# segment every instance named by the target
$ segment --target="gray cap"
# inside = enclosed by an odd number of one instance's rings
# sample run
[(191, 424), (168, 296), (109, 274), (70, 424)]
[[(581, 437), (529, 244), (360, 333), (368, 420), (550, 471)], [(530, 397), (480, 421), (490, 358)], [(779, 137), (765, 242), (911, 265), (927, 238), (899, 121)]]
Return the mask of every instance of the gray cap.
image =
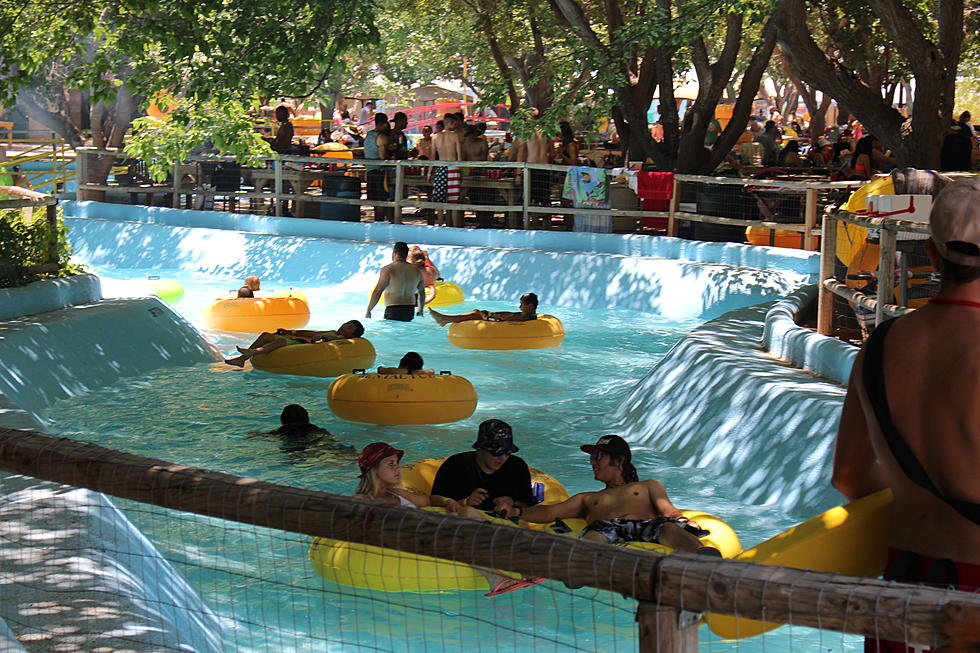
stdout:
[(930, 226), (933, 241), (942, 257), (952, 262), (967, 266), (980, 267), (980, 177), (958, 180), (946, 186), (936, 197), (930, 216)]

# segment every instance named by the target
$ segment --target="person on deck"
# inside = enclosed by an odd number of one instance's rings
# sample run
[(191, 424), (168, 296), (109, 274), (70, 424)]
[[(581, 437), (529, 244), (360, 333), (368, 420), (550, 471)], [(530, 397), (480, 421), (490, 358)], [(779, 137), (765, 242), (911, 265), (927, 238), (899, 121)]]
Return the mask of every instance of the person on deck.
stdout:
[(282, 153), (286, 152), (290, 149), (294, 135), (294, 127), (290, 119), (289, 110), (285, 105), (276, 106), (275, 113), (275, 118), (279, 123), (279, 127), (274, 138), (266, 138), (272, 150)]
[(538, 299), (536, 293), (526, 293), (520, 297), (520, 312), (510, 312), (504, 311), (492, 312), (478, 309), (464, 314), (450, 315), (440, 313), (430, 308), (429, 313), (441, 327), (447, 324), (476, 320), (493, 321), (529, 321), (537, 319), (536, 313), (538, 304)]
[(384, 293), (386, 307), (383, 319), (407, 322), (412, 321), (417, 307), (417, 315), (421, 316), (423, 312), (425, 289), (423, 277), (417, 266), (407, 262), (408, 247), (406, 243), (399, 241), (394, 244), (392, 255), (392, 262), (381, 269), (378, 282), (373, 291), (365, 315), (370, 320), (372, 311)]
[[(385, 160), (390, 159), (389, 155), (393, 141), (391, 135), (391, 128), (386, 114), (378, 113), (374, 116), (375, 128), (367, 133), (364, 140), (364, 159)], [(393, 195), (392, 185), (393, 181), (390, 171), (390, 167), (367, 164), (366, 170), (367, 199), (372, 200), (389, 201)], [(393, 215), (393, 208), (381, 206), (374, 206), (375, 221), (389, 220)]]
[(250, 275), (245, 278), (243, 286), (237, 290), (237, 298), (254, 298), (254, 293), (260, 291), (260, 278), (255, 275)]
[(257, 354), (266, 354), (288, 345), (295, 344), (308, 344), (317, 342), (357, 338), (362, 336), (364, 332), (364, 326), (357, 320), (352, 320), (344, 323), (338, 330), (294, 330), (280, 329), (273, 333), (264, 332), (257, 337), (253, 343), (246, 348), (236, 347), (240, 355), (230, 359), (225, 359), (225, 363), (243, 368), (245, 362)]
[[(980, 588), (980, 435), (980, 349), (975, 340), (980, 327), (980, 180), (973, 178), (955, 181), (938, 193), (930, 215), (931, 239), (924, 244), (933, 266), (943, 274), (939, 294), (926, 305), (905, 316), (882, 323), (874, 331), (853, 365), (836, 440), (832, 484), (850, 501), (889, 487), (894, 496), (884, 579), (906, 582), (924, 583), (974, 592)], [(868, 640), (865, 649), (885, 653), (934, 650), (895, 642)]]

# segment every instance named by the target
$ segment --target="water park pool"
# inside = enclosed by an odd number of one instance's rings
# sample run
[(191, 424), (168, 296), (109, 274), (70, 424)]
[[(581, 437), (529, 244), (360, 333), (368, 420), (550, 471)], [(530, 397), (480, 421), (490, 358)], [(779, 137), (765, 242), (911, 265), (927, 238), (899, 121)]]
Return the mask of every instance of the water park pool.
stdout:
[[(340, 283), (263, 277), (263, 289), (299, 288), (308, 296), (312, 313), (309, 328), (335, 328), (348, 319), (361, 319), (383, 365), (394, 365), (407, 350), (420, 351), (428, 366), (470, 378), (479, 392), (479, 405), (473, 417), (453, 424), (387, 427), (346, 422), (333, 417), (326, 405), (327, 379), (275, 375), (216, 363), (163, 369), (50, 405), (42, 416), (49, 432), (135, 453), (269, 481), (348, 495), (357, 486), (355, 453), (324, 446), (293, 452), (265, 433), (275, 428), (282, 405), (298, 402), (309, 409), (312, 421), (355, 450), (380, 439), (406, 451), (406, 460), (445, 455), (470, 449), (479, 421), (493, 417), (512, 423), (521, 458), (558, 478), (571, 493), (598, 488), (585, 455), (577, 448), (608, 431), (608, 415), (630, 389), (696, 322), (672, 322), (651, 313), (622, 310), (577, 310), (543, 304), (538, 310), (560, 316), (568, 336), (558, 349), (502, 352), (468, 351), (449, 347), (444, 330), (427, 316), (409, 324), (362, 319), (372, 277), (366, 274)], [(318, 578), (307, 561), (309, 538), (119, 501), (129, 517), (181, 572), (224, 621), (226, 651), (322, 650), (499, 650), (508, 646), (530, 650), (636, 650), (635, 602), (587, 587), (573, 591), (551, 582), (489, 600), (474, 591), (419, 595), (352, 590)], [(656, 451), (636, 446), (633, 458), (641, 476), (663, 480), (677, 506), (706, 510), (728, 521), (747, 548), (801, 520), (777, 508), (740, 503), (701, 470), (679, 467)], [(252, 336), (204, 329), (200, 316), (215, 295), (240, 286), (241, 278), (171, 269), (102, 269), (105, 296), (132, 293), (130, 282), (151, 275), (178, 279), (187, 293), (173, 308), (204, 333), (227, 356)], [(703, 650), (828, 650), (858, 650), (860, 639), (787, 626), (754, 640), (723, 642), (701, 628)], [(515, 302), (478, 301), (447, 308), (446, 313), (481, 308), (513, 311)]]

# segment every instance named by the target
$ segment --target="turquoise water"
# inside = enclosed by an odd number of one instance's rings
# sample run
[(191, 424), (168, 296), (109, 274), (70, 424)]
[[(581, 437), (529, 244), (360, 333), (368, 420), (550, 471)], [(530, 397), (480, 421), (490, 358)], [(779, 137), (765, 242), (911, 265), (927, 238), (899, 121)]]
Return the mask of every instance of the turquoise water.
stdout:
[[(543, 305), (538, 310), (560, 316), (568, 334), (561, 348), (534, 351), (490, 352), (459, 350), (448, 345), (444, 331), (427, 316), (409, 324), (363, 319), (370, 280), (310, 288), (299, 280), (263, 280), (263, 289), (302, 288), (311, 302), (310, 328), (335, 328), (348, 319), (362, 319), (382, 365), (394, 365), (408, 349), (422, 353), (427, 366), (468, 377), (478, 390), (480, 403), (473, 417), (453, 424), (387, 427), (346, 422), (332, 417), (324, 397), (330, 380), (273, 375), (218, 363), (165, 369), (53, 405), (44, 416), (52, 433), (96, 442), (103, 446), (273, 482), (344, 494), (352, 493), (357, 481), (354, 454), (325, 444), (301, 452), (285, 451), (274, 437), (261, 434), (277, 426), (282, 405), (298, 402), (308, 408), (313, 422), (328, 429), (337, 441), (357, 449), (382, 439), (406, 451), (406, 460), (468, 451), (481, 421), (492, 417), (511, 422), (524, 460), (554, 475), (572, 492), (597, 489), (586, 455), (577, 448), (607, 431), (607, 416), (634, 384), (693, 326), (634, 311), (582, 311)], [(341, 587), (316, 577), (306, 559), (309, 538), (124, 502), (121, 506), (225, 620), (227, 650), (269, 651), (290, 650), (497, 650), (509, 646), (532, 650), (636, 650), (635, 603), (607, 592), (585, 589), (574, 591), (552, 582), (489, 600), (475, 592), (449, 592), (425, 595), (375, 593)], [(775, 508), (747, 505), (733, 499), (704, 472), (678, 467), (657, 452), (637, 446), (633, 459), (642, 476), (663, 480), (677, 506), (707, 510), (727, 520), (748, 547), (784, 529), (797, 521)], [(199, 315), (215, 294), (240, 286), (240, 280), (163, 269), (126, 270), (104, 270), (106, 294), (131, 290), (115, 280), (138, 279), (150, 274), (181, 280), (187, 296), (173, 308), (205, 333), (225, 355), (234, 355), (234, 344), (248, 344), (251, 336), (203, 329)], [(764, 637), (740, 643), (744, 650), (823, 650), (856, 647), (856, 640), (785, 627)], [(702, 628), (702, 649), (729, 650), (739, 645), (715, 640)], [(514, 310), (516, 302), (479, 302), (479, 308)], [(478, 306), (469, 302), (445, 311), (458, 313)]]

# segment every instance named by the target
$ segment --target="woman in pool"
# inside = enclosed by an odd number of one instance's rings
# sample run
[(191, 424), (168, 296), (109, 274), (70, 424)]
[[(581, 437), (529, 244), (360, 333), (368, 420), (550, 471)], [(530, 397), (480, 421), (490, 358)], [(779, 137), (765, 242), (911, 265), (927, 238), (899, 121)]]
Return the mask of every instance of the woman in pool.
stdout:
[(420, 354), (416, 352), (408, 352), (400, 360), (398, 367), (378, 367), (378, 374), (393, 374), (416, 375), (432, 375), (435, 373), (434, 369), (423, 369), (424, 362)]
[(406, 507), (425, 507), (429, 506), (442, 507), (449, 513), (477, 519), (482, 518), (481, 514), (471, 507), (462, 504), (452, 499), (434, 495), (424, 495), (397, 487), (400, 480), (400, 460), (405, 452), (383, 442), (376, 442), (365, 446), (358, 456), (358, 464), (361, 472), (359, 476), (360, 482), (355, 493), (355, 497), (373, 500), (384, 503)]

